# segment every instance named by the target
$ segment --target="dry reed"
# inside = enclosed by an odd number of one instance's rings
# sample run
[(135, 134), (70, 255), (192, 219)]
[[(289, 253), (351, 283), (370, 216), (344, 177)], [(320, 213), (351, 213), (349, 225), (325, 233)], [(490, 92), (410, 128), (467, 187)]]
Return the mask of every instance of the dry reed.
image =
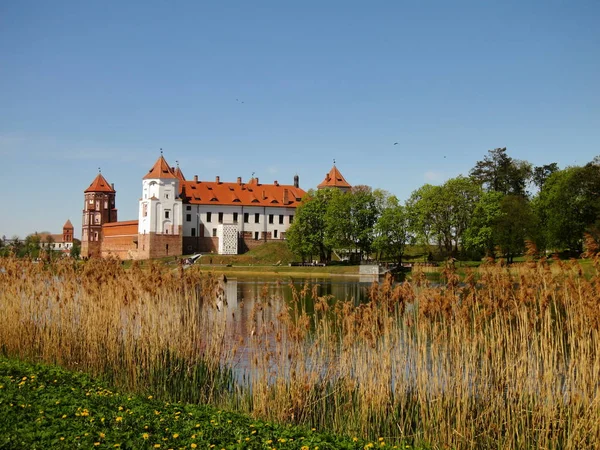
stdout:
[[(235, 337), (228, 331), (228, 312), (215, 308), (215, 296), (222, 287), (216, 277), (193, 270), (172, 270), (158, 265), (134, 266), (127, 271), (115, 260), (91, 261), (82, 266), (65, 261), (46, 266), (12, 258), (0, 261), (0, 343), (3, 354), (55, 363), (107, 377), (119, 386), (175, 400), (207, 402), (274, 420), (295, 422), (350, 435), (428, 444), (435, 448), (595, 448), (600, 440), (600, 262), (592, 245), (596, 271), (587, 279), (577, 262), (535, 260), (510, 268), (500, 262), (486, 264), (460, 281), (451, 263), (442, 270), (443, 286), (431, 286), (422, 272), (415, 272), (411, 283), (396, 284), (389, 278), (372, 286), (369, 303), (358, 304), (317, 294), (316, 286), (304, 285), (288, 304), (270, 298), (267, 288), (258, 293), (243, 335)], [(238, 365), (242, 350), (250, 362), (243, 370)]]

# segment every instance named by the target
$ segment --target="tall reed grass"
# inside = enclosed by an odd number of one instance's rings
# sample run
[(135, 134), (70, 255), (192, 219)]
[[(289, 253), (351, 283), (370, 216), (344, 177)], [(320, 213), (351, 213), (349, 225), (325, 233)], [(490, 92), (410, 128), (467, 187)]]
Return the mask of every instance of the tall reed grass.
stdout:
[[(422, 272), (414, 272), (412, 282), (394, 283), (391, 278), (372, 285), (369, 302), (357, 306), (350, 301), (318, 296), (315, 286), (305, 285), (288, 304), (270, 298), (266, 288), (247, 315), (247, 327), (240, 337), (228, 332), (229, 311), (215, 308), (215, 298), (222, 287), (216, 277), (193, 270), (174, 270), (151, 264), (126, 270), (115, 260), (91, 260), (82, 266), (65, 261), (46, 266), (15, 259), (0, 259), (0, 343), (3, 354), (54, 363), (104, 376), (121, 387), (174, 400), (206, 402), (273, 420), (303, 424), (344, 434), (430, 445), (435, 448), (597, 448), (600, 438), (600, 260), (596, 257), (592, 277), (584, 277), (578, 262), (537, 261), (510, 268), (500, 263), (487, 264), (460, 280), (451, 264), (443, 270), (443, 286), (431, 286)], [(243, 353), (248, 363), (240, 369), (239, 354)]]

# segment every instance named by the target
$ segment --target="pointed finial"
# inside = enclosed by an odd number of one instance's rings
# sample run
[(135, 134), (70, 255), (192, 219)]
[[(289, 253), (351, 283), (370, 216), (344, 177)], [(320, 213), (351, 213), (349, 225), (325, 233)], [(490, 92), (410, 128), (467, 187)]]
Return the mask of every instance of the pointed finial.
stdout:
[(99, 166), (98, 169), (99, 173), (101, 173), (101, 169)]
[(252, 178), (254, 178), (255, 172), (252, 172)]
[(336, 164), (335, 157), (333, 160), (333, 164), (335, 165)]
[(179, 167), (179, 162), (177, 159), (176, 162), (177, 167)]
[(160, 148), (161, 157), (163, 154), (163, 150), (164, 149)]

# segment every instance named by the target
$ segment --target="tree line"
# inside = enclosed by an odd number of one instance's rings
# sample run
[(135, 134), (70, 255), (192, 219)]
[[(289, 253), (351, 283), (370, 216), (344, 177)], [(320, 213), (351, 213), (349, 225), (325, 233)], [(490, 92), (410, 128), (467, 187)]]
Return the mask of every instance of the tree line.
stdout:
[(534, 166), (528, 162), (510, 157), (504, 147), (488, 150), (487, 155), (470, 170), (468, 175), (450, 179), (441, 185), (426, 184), (415, 190), (404, 203), (388, 192), (362, 185), (354, 187), (346, 193), (334, 188), (309, 191), (298, 208), (295, 219), (286, 236), (290, 249), (304, 260), (317, 258), (323, 262), (331, 261), (333, 253), (355, 256), (358, 259), (373, 257), (401, 263), (408, 246), (418, 244), (434, 250), (437, 256), (467, 259), (480, 259), (485, 256), (500, 256), (511, 262), (514, 257), (523, 253), (527, 242), (533, 243), (540, 252), (564, 252), (572, 256), (578, 256), (583, 252), (584, 233), (599, 235), (600, 195), (600, 156), (582, 166), (573, 166), (560, 169), (556, 163)]

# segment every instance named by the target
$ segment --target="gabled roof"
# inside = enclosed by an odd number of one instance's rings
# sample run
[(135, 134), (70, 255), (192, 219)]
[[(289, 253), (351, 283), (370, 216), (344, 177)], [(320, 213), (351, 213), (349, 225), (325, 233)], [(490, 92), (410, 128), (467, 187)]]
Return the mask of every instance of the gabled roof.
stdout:
[(89, 186), (83, 193), (94, 192), (103, 192), (114, 193), (116, 192), (104, 177), (99, 173)]
[(318, 188), (332, 187), (341, 188), (351, 188), (351, 186), (344, 178), (340, 172), (335, 165), (334, 165), (325, 178), (318, 186)]
[(142, 179), (166, 179), (179, 178), (175, 173), (175, 172), (168, 164), (162, 155), (158, 159), (153, 166), (149, 171)]
[(212, 182), (202, 181), (182, 181), (180, 189), (184, 196), (184, 203), (200, 205), (222, 205), (288, 207), (297, 207), (306, 192), (291, 185), (282, 185), (278, 183), (270, 184), (259, 184), (258, 179), (252, 178), (249, 183), (216, 181)]
[(74, 229), (74, 228), (71, 222), (69, 221), (71, 220), (67, 220), (65, 224), (63, 225), (63, 229)]

